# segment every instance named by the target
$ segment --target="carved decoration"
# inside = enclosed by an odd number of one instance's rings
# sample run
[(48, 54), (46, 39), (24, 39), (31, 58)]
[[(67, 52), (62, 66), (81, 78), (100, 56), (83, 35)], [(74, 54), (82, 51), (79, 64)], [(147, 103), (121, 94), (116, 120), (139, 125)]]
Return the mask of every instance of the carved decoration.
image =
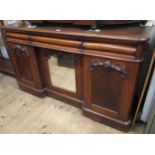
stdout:
[(107, 71), (107, 72), (116, 71), (120, 72), (120, 76), (122, 79), (126, 79), (127, 77), (127, 68), (126, 70), (125, 66), (116, 65), (112, 64), (113, 63), (109, 60), (105, 61), (93, 60), (90, 65), (89, 68), (89, 70), (93, 72), (96, 68), (96, 67), (103, 66), (103, 69)]
[(25, 54), (26, 56), (30, 56), (28, 51), (26, 47), (24, 46), (22, 46), (18, 44), (12, 49), (13, 51), (13, 53)]

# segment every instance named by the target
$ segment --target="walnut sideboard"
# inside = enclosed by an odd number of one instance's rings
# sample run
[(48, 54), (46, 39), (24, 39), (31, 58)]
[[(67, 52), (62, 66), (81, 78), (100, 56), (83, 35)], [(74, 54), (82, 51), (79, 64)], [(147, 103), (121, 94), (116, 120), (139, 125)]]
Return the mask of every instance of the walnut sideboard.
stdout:
[(95, 120), (96, 120), (123, 131), (129, 131), (137, 104), (135, 99), (138, 89), (142, 87), (143, 79), (146, 73), (142, 68), (145, 68), (146, 64), (147, 56), (150, 51), (155, 34), (155, 27), (149, 27), (131, 26), (125, 27), (105, 28), (97, 32), (89, 30), (85, 28), (58, 27), (54, 27), (25, 28), (18, 28), (2, 27), (1, 30), (15, 70), (17, 80), (20, 88), (28, 92), (41, 97), (48, 95), (55, 98), (66, 102), (81, 108), (84, 115)]

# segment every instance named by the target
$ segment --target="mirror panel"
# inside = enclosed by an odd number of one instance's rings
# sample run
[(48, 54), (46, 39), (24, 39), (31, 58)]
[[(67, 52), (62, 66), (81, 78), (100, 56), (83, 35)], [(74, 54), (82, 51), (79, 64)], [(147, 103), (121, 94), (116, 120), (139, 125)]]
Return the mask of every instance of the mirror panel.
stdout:
[(50, 74), (50, 78), (52, 82), (52, 85), (56, 87), (64, 89), (72, 92), (76, 92), (76, 81), (75, 64), (75, 56), (74, 54), (70, 54), (62, 52), (55, 52), (51, 51), (50, 54), (50, 58), (48, 60), (49, 70)]

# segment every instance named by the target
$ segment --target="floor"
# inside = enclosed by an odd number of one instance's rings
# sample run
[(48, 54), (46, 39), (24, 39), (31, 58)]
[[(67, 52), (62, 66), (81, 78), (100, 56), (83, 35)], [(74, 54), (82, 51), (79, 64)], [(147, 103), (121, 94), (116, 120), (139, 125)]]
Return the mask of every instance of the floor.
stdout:
[[(81, 110), (77, 108), (52, 98), (51, 97), (39, 98), (20, 90), (15, 79), (15, 78), (5, 75), (0, 73), (0, 133), (41, 133), (45, 134), (58, 133), (58, 134), (65, 133), (63, 134), (70, 133), (95, 133), (99, 134), (104, 133), (110, 134), (108, 133), (122, 133), (122, 132), (114, 129), (103, 124), (94, 121), (86, 117), (81, 114)], [(129, 133), (143, 133), (144, 129), (144, 125), (138, 123), (134, 128), (129, 131)]]

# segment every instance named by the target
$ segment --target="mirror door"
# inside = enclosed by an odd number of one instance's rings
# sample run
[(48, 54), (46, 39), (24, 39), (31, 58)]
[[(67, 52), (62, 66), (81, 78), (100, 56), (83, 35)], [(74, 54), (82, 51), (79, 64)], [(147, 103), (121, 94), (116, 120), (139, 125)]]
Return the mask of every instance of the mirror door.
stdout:
[(64, 52), (56, 50), (42, 49), (40, 49), (40, 52), (42, 60), (41, 64), (43, 64), (44, 76), (46, 86), (48, 90), (50, 90), (58, 92), (68, 96), (75, 97), (81, 99), (82, 97), (82, 61), (81, 56), (76, 54)]
[(76, 93), (77, 90), (76, 85), (76, 64), (75, 66), (76, 59), (74, 54), (70, 54), (61, 52), (56, 52), (52, 51), (51, 50), (50, 55), (47, 61), (48, 61), (48, 65), (49, 69), (50, 79), (53, 87), (55, 87), (66, 90), (71, 92)]

